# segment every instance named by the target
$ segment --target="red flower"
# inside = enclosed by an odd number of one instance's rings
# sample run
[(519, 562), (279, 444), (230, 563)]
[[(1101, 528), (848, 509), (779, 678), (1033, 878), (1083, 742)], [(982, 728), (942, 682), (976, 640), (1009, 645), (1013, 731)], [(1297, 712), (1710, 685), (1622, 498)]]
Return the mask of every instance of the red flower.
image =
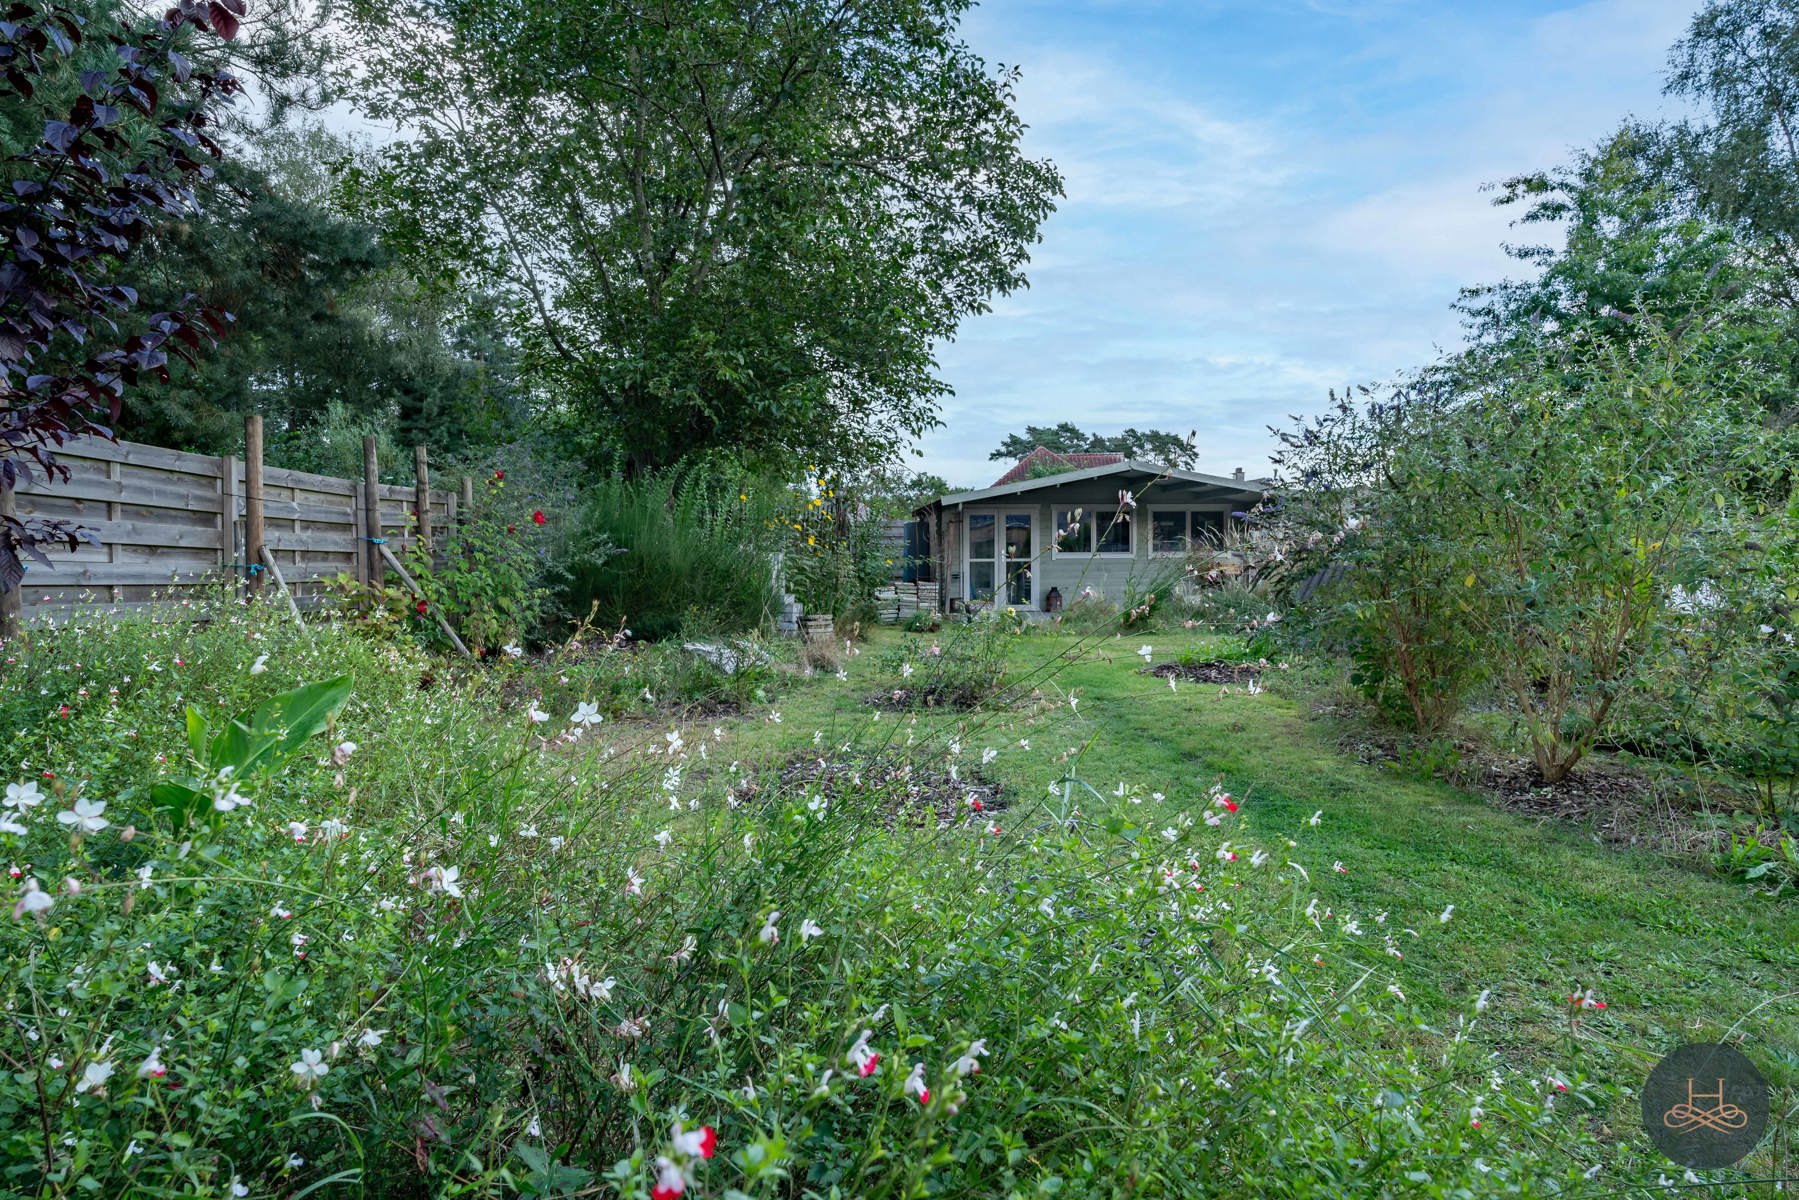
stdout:
[(506, 531), (510, 534), (516, 533), (516, 525), (509, 524)]
[(496, 470), (493, 477), (497, 481), (503, 481), (506, 473), (502, 470)]
[(703, 1126), (700, 1131), (701, 1136), (700, 1149), (700, 1154), (702, 1158), (710, 1159), (714, 1155), (716, 1147), (716, 1135), (714, 1129), (709, 1126)]
[(427, 612), (428, 605), (425, 600), (421, 599), (417, 601), (415, 608), (418, 614), (423, 615)]
[(535, 510), (532, 515), (532, 519), (535, 524), (542, 525), (546, 523), (547, 519), (541, 510)]

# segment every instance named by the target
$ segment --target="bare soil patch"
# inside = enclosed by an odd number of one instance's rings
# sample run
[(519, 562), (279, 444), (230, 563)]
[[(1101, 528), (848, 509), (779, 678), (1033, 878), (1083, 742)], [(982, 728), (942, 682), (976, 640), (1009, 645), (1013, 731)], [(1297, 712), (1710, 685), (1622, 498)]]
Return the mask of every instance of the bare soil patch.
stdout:
[(1260, 664), (1240, 663), (1215, 660), (1208, 662), (1191, 664), (1174, 662), (1158, 664), (1148, 669), (1148, 673), (1160, 678), (1174, 678), (1187, 682), (1210, 684), (1243, 684), (1259, 678), (1265, 669)]

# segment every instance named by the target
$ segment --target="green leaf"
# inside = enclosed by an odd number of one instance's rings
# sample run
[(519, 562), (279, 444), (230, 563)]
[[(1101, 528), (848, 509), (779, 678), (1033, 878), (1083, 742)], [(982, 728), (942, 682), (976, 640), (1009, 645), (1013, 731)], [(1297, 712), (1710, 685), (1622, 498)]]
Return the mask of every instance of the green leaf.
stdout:
[(152, 805), (158, 811), (166, 812), (177, 827), (182, 826), (202, 811), (209, 798), (199, 787), (196, 781), (186, 780), (159, 781), (152, 786), (150, 794)]
[(196, 762), (203, 763), (207, 762), (207, 748), (210, 732), (204, 719), (196, 709), (190, 706), (186, 710), (186, 728), (189, 747)]

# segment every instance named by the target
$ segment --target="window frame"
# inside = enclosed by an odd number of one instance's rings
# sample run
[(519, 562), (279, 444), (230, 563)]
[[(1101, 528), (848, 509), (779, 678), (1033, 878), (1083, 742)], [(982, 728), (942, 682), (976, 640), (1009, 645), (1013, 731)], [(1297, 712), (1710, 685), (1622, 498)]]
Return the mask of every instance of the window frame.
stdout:
[[(1193, 551), (1191, 543), (1192, 514), (1199, 512), (1218, 515), (1220, 532), (1228, 533), (1231, 522), (1231, 510), (1229, 506), (1220, 509), (1215, 503), (1180, 505), (1156, 504), (1149, 508), (1150, 541), (1148, 551), (1150, 557), (1163, 559), (1183, 557)], [(1177, 512), (1183, 514), (1183, 537), (1189, 539), (1189, 545), (1183, 550), (1158, 550), (1155, 543), (1154, 524), (1157, 515)], [(1222, 552), (1225, 548), (1221, 545), (1215, 549)]]
[[(1092, 506), (1085, 504), (1052, 505), (1049, 510), (1052, 518), (1050, 537), (1052, 559), (1096, 558), (1114, 560), (1133, 559), (1138, 557), (1138, 528), (1142, 522), (1140, 511), (1128, 512), (1129, 549), (1104, 551), (1098, 549), (1100, 525), (1092, 516)], [(1081, 521), (1087, 545), (1085, 549), (1063, 550), (1055, 531), (1064, 527), (1061, 517), (1072, 514), (1077, 507), (1083, 511)], [(1111, 525), (1113, 515), (1109, 512), (1105, 524)]]

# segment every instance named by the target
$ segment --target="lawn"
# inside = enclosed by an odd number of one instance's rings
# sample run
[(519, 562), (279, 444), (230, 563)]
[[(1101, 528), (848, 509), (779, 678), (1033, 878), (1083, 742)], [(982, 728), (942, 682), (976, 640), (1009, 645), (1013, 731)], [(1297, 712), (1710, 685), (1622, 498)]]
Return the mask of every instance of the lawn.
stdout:
[[(899, 721), (916, 740), (998, 747), (991, 774), (1019, 796), (1038, 796), (1071, 765), (1093, 787), (1142, 799), (1142, 821), (1151, 827), (1204, 808), (1207, 787), (1219, 782), (1240, 801), (1243, 828), (1264, 843), (1304, 837), (1299, 859), (1332, 909), (1431, 934), (1401, 940), (1407, 994), (1446, 1012), (1488, 990), (1499, 1043), (1521, 1066), (1581, 1068), (1628, 1085), (1642, 1079), (1661, 1054), (1681, 1043), (1743, 1036), (1778, 1083), (1799, 1082), (1799, 907), (1747, 896), (1743, 887), (1656, 852), (1602, 844), (1582, 827), (1509, 813), (1468, 790), (1364, 764), (1340, 752), (1330, 724), (1310, 717), (1305, 697), (1320, 685), (1296, 672), (1268, 671), (1263, 690), (1167, 682), (1146, 674), (1138, 648), (1148, 642), (1158, 663), (1189, 649), (1203, 659), (1228, 642), (1189, 632), (1126, 638), (1033, 634), (1017, 638), (1009, 654), (1014, 704), (973, 715), (935, 711), (877, 717), (867, 698), (883, 686), (877, 659), (905, 636), (884, 629), (844, 663), (845, 681), (822, 671), (779, 698), (780, 724), (756, 712), (739, 721), (740, 737), (771, 755), (801, 752), (821, 729), (828, 743)], [(1570, 1040), (1565, 996), (1589, 986), (1608, 1004)]]

